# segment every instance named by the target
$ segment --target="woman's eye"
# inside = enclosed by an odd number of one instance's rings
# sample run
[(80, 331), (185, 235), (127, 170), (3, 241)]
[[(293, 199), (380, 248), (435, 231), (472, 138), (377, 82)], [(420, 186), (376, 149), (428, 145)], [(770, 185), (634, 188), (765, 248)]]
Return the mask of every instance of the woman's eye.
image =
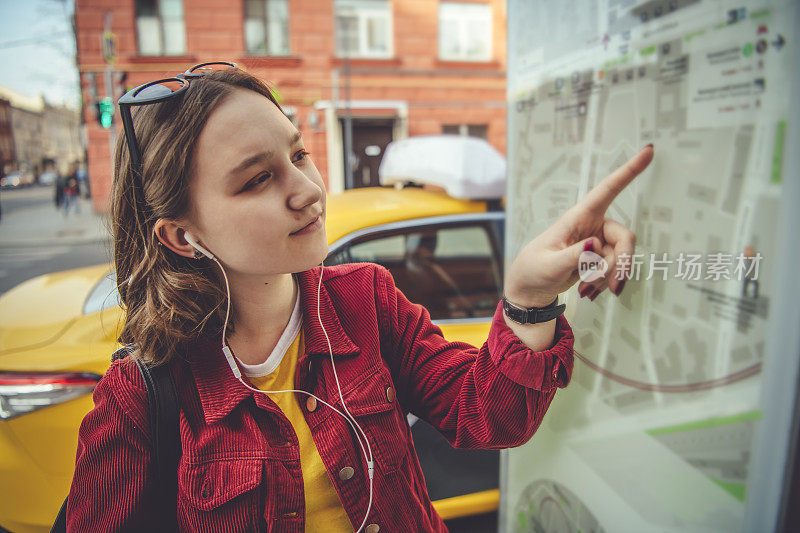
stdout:
[(265, 181), (270, 177), (270, 173), (264, 171), (251, 181), (245, 186), (245, 191)]
[(298, 162), (306, 158), (311, 154), (305, 150), (301, 150), (301, 151), (297, 153), (296, 157)]

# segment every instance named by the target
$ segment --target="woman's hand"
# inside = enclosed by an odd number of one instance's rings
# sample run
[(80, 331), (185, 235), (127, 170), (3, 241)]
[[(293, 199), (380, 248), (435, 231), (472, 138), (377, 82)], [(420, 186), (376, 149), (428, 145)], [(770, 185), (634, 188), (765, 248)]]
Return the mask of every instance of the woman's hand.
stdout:
[(633, 255), (635, 243), (635, 234), (618, 222), (605, 217), (606, 210), (623, 189), (648, 166), (653, 157), (654, 151), (651, 143), (599, 183), (572, 207), (568, 210), (550, 227), (526, 245), (512, 262), (505, 284), (505, 295), (512, 303), (523, 306), (545, 306), (580, 279), (578, 268), (581, 254), (585, 251), (592, 251), (602, 256), (608, 266), (604, 277), (591, 276), (579, 284), (580, 297), (589, 296), (592, 300), (608, 286), (615, 295), (619, 295), (629, 274), (630, 261), (617, 266), (617, 259), (621, 254)]

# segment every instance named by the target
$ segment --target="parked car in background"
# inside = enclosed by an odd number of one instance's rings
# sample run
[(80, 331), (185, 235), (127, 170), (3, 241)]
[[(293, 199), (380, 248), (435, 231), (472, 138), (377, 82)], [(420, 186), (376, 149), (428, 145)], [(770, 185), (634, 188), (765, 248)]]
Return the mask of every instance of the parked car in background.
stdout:
[(14, 171), (0, 178), (0, 188), (7, 189), (26, 187), (32, 185), (34, 182), (34, 177), (32, 173), (28, 171)]
[[(0, 297), (0, 526), (15, 532), (48, 532), (72, 480), (80, 421), (93, 406), (91, 391), (108, 368), (124, 320), (112, 266), (105, 264), (46, 275), (31, 279)], [(326, 226), (329, 248), (325, 266), (351, 262), (375, 262), (389, 269), (397, 285), (410, 300), (426, 307), (446, 338), (480, 346), (486, 340), (492, 318), (503, 291), (505, 215), (500, 202), (454, 198), (443, 191), (420, 188), (369, 187), (328, 195)], [(456, 450), (430, 425), (408, 414), (415, 445), (431, 499), (444, 520), (496, 511), (499, 500), (499, 456), (497, 450)]]

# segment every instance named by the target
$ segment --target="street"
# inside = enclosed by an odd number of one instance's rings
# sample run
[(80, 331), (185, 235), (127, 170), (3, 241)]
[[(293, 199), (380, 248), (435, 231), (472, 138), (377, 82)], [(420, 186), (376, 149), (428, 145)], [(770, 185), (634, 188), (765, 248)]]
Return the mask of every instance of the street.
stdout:
[(110, 239), (105, 239), (105, 230), (102, 226), (102, 219), (93, 214), (90, 200), (81, 199), (81, 213), (70, 212), (67, 218), (54, 207), (52, 187), (33, 187), (16, 190), (4, 190), (0, 192), (0, 204), (2, 208), (2, 218), (0, 222), (0, 294), (29, 279), (44, 274), (81, 267), (111, 262), (111, 252)]

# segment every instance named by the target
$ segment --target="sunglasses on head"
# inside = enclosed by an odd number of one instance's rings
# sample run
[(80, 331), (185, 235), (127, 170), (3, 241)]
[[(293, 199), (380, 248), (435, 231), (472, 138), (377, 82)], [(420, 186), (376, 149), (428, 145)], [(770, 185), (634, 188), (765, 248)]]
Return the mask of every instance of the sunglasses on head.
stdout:
[(125, 93), (118, 101), (127, 144), (131, 159), (131, 164), (135, 175), (141, 180), (142, 168), (142, 160), (141, 155), (134, 131), (131, 111), (131, 107), (145, 105), (162, 102), (183, 93), (188, 87), (192, 79), (196, 79), (212, 72), (223, 70), (238, 69), (236, 63), (220, 61), (201, 63), (188, 69), (175, 77), (162, 79), (145, 83)]

